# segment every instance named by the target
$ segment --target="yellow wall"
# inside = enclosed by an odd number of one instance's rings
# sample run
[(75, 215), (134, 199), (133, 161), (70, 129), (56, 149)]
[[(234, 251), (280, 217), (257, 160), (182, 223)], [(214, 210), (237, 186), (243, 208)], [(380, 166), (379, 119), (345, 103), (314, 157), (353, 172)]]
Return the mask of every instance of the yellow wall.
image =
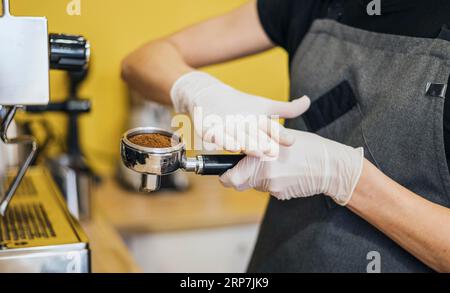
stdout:
[[(92, 59), (90, 76), (82, 90), (82, 95), (91, 98), (93, 103), (93, 112), (81, 120), (82, 134), (82, 145), (89, 161), (100, 174), (112, 173), (118, 161), (118, 149), (119, 139), (124, 129), (128, 108), (126, 89), (119, 76), (121, 59), (129, 52), (144, 42), (165, 35), (197, 21), (225, 12), (242, 4), (246, 0), (81, 0), (81, 16), (69, 16), (66, 12), (66, 7), (70, 0), (10, 0), (13, 14), (45, 16), (49, 19), (49, 32), (81, 34), (91, 41), (92, 49)], [(207, 69), (221, 79), (242, 90), (277, 99), (286, 99), (288, 86), (287, 81), (287, 58), (281, 50), (274, 50), (263, 55)], [(51, 72), (52, 99), (56, 100), (66, 94), (64, 75), (59, 72)], [(46, 115), (60, 136), (64, 134), (64, 119), (59, 115)]]

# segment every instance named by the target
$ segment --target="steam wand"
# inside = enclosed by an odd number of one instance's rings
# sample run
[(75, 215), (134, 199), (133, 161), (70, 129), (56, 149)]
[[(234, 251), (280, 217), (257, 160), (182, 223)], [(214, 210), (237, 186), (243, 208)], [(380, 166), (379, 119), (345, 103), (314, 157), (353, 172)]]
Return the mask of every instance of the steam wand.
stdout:
[(9, 127), (14, 117), (19, 106), (12, 106), (8, 107), (4, 107), (7, 109), (7, 113), (1, 123), (0, 134), (1, 139), (4, 143), (9, 145), (16, 144), (24, 144), (31, 145), (31, 150), (29, 154), (24, 162), (20, 168), (17, 174), (9, 186), (5, 195), (1, 200), (0, 205), (0, 216), (5, 216), (8, 207), (11, 200), (15, 193), (27, 170), (33, 161), (36, 154), (38, 146), (36, 141), (34, 137), (28, 135), (24, 135), (13, 138), (8, 138), (7, 133)]

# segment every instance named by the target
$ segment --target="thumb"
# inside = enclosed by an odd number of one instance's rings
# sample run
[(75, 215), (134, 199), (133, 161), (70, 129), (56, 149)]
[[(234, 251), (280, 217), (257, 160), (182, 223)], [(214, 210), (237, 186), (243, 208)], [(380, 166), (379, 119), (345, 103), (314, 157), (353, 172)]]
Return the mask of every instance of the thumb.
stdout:
[(305, 96), (290, 102), (273, 102), (273, 105), (271, 107), (271, 115), (277, 115), (281, 118), (295, 118), (301, 115), (308, 110), (311, 104), (309, 97)]
[(233, 188), (239, 191), (243, 191), (251, 188), (250, 184), (250, 179), (255, 172), (258, 162), (259, 164), (260, 158), (248, 156), (243, 159), (233, 168), (229, 170), (220, 177), (220, 180), (223, 185), (228, 188)]

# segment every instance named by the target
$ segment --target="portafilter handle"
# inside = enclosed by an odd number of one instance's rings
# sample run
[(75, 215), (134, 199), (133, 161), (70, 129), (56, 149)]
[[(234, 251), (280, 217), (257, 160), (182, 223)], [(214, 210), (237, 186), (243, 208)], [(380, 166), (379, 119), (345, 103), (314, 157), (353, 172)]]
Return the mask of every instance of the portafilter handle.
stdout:
[[(244, 154), (240, 154), (236, 155), (231, 154), (229, 155), (199, 155), (195, 157), (188, 157), (184, 156), (181, 163), (181, 167), (184, 171), (189, 172), (193, 172), (199, 175), (223, 175), (227, 171), (232, 168), (236, 166), (245, 156)], [(150, 193), (159, 190), (161, 182), (161, 176), (159, 175), (142, 174), (141, 180), (141, 184), (139, 190), (144, 193)]]
[(224, 154), (220, 155), (199, 155), (195, 157), (191, 158), (188, 157), (183, 160), (181, 165), (184, 170), (188, 172), (194, 172), (200, 175), (223, 175), (225, 172), (234, 167), (247, 155), (244, 154)]

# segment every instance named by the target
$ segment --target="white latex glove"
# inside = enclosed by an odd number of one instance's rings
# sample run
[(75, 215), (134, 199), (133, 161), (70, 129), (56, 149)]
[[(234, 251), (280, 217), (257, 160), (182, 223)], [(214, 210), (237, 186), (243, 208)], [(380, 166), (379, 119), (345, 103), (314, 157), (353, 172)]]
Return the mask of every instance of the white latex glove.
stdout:
[(295, 144), (290, 147), (281, 147), (279, 157), (275, 160), (269, 161), (254, 157), (247, 156), (234, 168), (226, 172), (220, 179), (224, 186), (231, 187), (241, 191), (253, 188), (257, 190), (270, 193), (277, 198), (283, 200), (288, 200), (293, 198), (306, 197), (322, 194), (328, 195), (341, 205), (345, 205), (349, 202), (361, 175), (364, 157), (362, 148), (356, 149), (324, 138), (312, 133), (290, 130), (288, 131), (295, 136)]
[[(260, 157), (264, 155), (272, 157), (278, 155), (279, 144), (287, 146), (294, 144), (293, 137), (278, 123), (269, 118), (274, 115), (284, 118), (294, 118), (305, 112), (310, 107), (310, 100), (306, 97), (290, 102), (279, 102), (241, 92), (223, 83), (217, 79), (206, 73), (195, 71), (184, 75), (175, 82), (171, 90), (171, 96), (175, 110), (179, 113), (187, 113), (193, 118), (195, 130), (206, 142), (213, 143), (220, 148), (230, 151), (243, 151), (247, 154)], [(230, 115), (234, 117), (239, 116), (243, 118), (253, 117), (258, 122), (255, 128), (248, 129), (244, 124), (249, 120), (241, 119), (226, 120)], [(205, 124), (205, 118), (214, 116), (220, 120)], [(196, 114), (200, 108), (202, 112), (203, 119)]]

